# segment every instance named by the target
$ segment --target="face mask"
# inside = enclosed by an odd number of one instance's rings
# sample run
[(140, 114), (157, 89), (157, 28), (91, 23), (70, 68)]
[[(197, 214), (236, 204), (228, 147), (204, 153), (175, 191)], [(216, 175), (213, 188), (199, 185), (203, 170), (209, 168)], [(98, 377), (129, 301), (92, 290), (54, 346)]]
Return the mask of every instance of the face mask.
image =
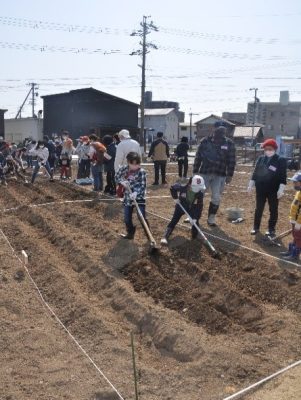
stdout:
[(199, 185), (191, 185), (191, 190), (195, 193), (196, 193), (200, 192), (201, 189)]
[(45, 146), (44, 145), (40, 145), (40, 147), (42, 150)]
[(268, 150), (264, 152), (267, 157), (271, 157), (275, 155), (275, 151), (273, 150)]
[(140, 165), (138, 164), (129, 164), (129, 169), (132, 171), (136, 171), (140, 169)]

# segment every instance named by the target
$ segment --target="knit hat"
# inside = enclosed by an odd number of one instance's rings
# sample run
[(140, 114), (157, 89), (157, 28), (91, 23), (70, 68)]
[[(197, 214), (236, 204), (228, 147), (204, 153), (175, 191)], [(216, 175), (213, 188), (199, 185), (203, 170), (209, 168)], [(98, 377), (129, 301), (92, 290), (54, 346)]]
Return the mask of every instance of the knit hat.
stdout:
[(270, 138), (271, 139), (267, 139), (262, 143), (261, 147), (264, 148), (267, 146), (271, 146), (272, 147), (276, 150), (278, 149), (278, 146), (275, 140)]

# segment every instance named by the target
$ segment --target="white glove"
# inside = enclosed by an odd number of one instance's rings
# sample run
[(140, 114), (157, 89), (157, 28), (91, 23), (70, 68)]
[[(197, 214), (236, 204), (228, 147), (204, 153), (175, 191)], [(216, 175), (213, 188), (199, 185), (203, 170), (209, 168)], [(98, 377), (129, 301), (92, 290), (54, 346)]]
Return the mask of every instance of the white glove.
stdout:
[(120, 182), (120, 183), (124, 188), (128, 188), (129, 186), (129, 182), (125, 180), (123, 181)]
[(290, 222), (292, 225), (296, 224), (296, 221), (291, 219)]
[(180, 199), (176, 199), (175, 202), (175, 204), (180, 204)]
[(284, 193), (285, 186), (284, 184), (280, 184), (279, 189), (277, 193), (277, 199), (281, 199), (279, 198), (283, 197)]
[(196, 224), (197, 220), (195, 219), (191, 219), (191, 222), (194, 226)]
[(248, 185), (247, 190), (248, 194), (252, 194), (251, 193), (255, 185), (255, 181), (254, 180), (250, 180)]
[(294, 226), (294, 229), (298, 231), (301, 229), (301, 224), (300, 224), (296, 222)]
[(137, 192), (133, 192), (129, 194), (130, 199), (132, 200), (136, 200), (137, 196)]

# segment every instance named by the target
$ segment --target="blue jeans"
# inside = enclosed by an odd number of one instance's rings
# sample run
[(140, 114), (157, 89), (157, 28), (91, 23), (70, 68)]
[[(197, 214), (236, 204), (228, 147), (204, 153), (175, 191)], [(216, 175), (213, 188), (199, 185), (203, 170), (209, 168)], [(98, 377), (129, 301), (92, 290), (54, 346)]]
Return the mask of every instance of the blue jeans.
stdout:
[(91, 169), (94, 182), (94, 191), (102, 191), (103, 189), (103, 182), (102, 169), (102, 165), (92, 165)]
[(202, 174), (203, 179), (204, 178), (206, 189), (211, 191), (211, 201), (214, 205), (219, 206), (221, 199), (222, 194), (225, 186), (226, 177), (213, 174)]
[(78, 179), (85, 178), (89, 178), (90, 176), (90, 167), (91, 163), (90, 159), (83, 159), (79, 161), (78, 169), (78, 173), (77, 177)]
[[(33, 184), (35, 180), (38, 173), (40, 169), (41, 165), (38, 161), (35, 161), (34, 164), (34, 168), (31, 180), (31, 181)], [(48, 161), (47, 160), (44, 166), (46, 170), (50, 176), (51, 180), (53, 177), (53, 170), (51, 170), (50, 166)]]
[[(124, 207), (124, 221), (126, 226), (129, 231), (133, 231), (135, 229), (132, 220), (132, 218), (134, 206), (130, 206), (126, 205)], [(140, 210), (144, 218), (145, 218), (145, 204), (138, 204)]]

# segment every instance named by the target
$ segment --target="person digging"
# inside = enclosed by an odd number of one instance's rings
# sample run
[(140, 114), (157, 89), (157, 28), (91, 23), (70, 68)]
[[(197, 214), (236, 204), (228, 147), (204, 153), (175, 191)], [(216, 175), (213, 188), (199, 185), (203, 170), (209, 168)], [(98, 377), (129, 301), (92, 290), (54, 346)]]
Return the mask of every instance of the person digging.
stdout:
[[(180, 206), (181, 204), (190, 216), (192, 225), (193, 225), (194, 221), (199, 226), (199, 220), (201, 216), (203, 207), (203, 201), (204, 193), (206, 188), (205, 185), (204, 180), (200, 175), (196, 175), (189, 179), (188, 183), (180, 184), (182, 183), (177, 183), (171, 186), (170, 190), (172, 198), (174, 199), (176, 204), (173, 216), (170, 222), (167, 227), (164, 235), (161, 241), (162, 245), (168, 245), (168, 240), (178, 222), (185, 213)], [(194, 226), (192, 226), (191, 233), (192, 239), (196, 239), (198, 235), (198, 231)]]
[(289, 245), (287, 252), (281, 252), (280, 255), (285, 259), (291, 261), (298, 261), (301, 249), (301, 172), (297, 172), (290, 180), (293, 182), (296, 193), (293, 201), (290, 208), (290, 212), (289, 216), (290, 222), (292, 226), (292, 231), (293, 241)]
[(120, 167), (115, 176), (117, 187), (117, 197), (123, 198), (124, 210), (124, 220), (126, 227), (127, 234), (121, 234), (122, 238), (131, 240), (134, 239), (136, 228), (133, 224), (132, 218), (134, 207), (134, 200), (136, 200), (143, 217), (145, 220), (145, 201), (146, 179), (146, 174), (145, 170), (141, 168), (141, 156), (136, 152), (129, 152), (126, 158), (128, 166)]

